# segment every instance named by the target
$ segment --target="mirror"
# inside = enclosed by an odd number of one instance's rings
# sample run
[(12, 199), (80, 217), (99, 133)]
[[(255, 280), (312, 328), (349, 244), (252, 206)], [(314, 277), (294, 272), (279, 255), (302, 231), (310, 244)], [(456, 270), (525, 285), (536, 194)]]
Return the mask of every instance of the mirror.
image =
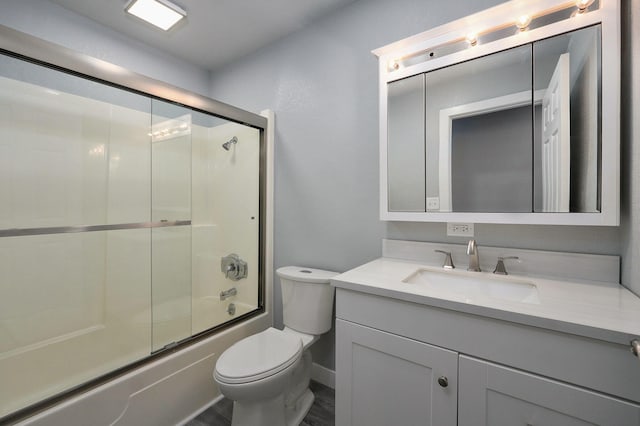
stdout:
[(447, 212), (532, 213), (599, 212), (601, 207), (601, 92), (601, 25), (595, 25), (397, 80), (387, 83), (387, 174), (388, 208), (389, 212)]

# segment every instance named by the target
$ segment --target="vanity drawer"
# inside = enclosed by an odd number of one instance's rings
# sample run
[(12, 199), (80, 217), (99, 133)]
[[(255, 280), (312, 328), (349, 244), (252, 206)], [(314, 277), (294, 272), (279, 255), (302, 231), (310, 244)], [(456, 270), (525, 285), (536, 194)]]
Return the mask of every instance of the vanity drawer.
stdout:
[(628, 346), (482, 316), (471, 314), (338, 288), (336, 295), (336, 317), (346, 320), (479, 358), (599, 391), (640, 403), (640, 363), (630, 352)]

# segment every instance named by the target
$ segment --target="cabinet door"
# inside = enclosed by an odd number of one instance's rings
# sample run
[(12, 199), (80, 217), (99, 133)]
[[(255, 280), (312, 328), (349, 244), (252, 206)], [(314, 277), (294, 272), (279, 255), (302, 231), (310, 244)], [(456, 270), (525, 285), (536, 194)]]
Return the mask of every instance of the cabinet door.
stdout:
[(457, 353), (409, 339), (338, 319), (336, 323), (336, 426), (383, 426), (396, 425), (455, 426), (457, 411)]
[(538, 376), (461, 355), (459, 361), (459, 426), (591, 426), (595, 425), (608, 426), (640, 426), (640, 406), (584, 389), (558, 382)]

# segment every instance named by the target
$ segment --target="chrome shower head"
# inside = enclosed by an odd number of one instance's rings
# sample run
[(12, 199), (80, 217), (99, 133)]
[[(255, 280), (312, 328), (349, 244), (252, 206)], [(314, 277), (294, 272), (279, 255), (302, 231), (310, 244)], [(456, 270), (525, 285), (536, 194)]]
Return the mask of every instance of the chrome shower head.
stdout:
[(236, 144), (238, 141), (237, 137), (235, 135), (233, 138), (226, 142), (222, 144), (222, 146), (225, 150), (229, 151), (232, 144)]

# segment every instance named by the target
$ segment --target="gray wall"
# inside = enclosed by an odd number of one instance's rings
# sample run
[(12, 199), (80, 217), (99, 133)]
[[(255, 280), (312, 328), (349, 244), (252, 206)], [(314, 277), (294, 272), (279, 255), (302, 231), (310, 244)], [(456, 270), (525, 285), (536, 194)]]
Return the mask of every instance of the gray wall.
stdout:
[[(377, 60), (369, 51), (383, 45), (497, 4), (496, 0), (445, 2), (434, 0), (361, 0), (276, 43), (225, 68), (212, 76), (211, 96), (253, 111), (270, 108), (276, 112), (276, 132), (275, 257), (276, 267), (287, 265), (304, 265), (342, 271), (381, 256), (381, 238), (463, 243), (465, 238), (446, 237), (446, 224), (379, 222), (378, 202), (379, 186)], [(620, 232), (614, 227), (532, 226), (477, 224), (475, 230), (481, 251), (483, 245), (610, 254), (620, 254)], [(625, 234), (626, 253), (632, 254), (623, 259), (626, 285), (640, 278), (640, 266), (631, 267), (632, 257), (640, 253), (640, 242)], [(333, 336), (329, 334), (318, 342), (314, 350), (314, 359), (327, 367), (333, 368)], [(626, 201), (625, 230), (640, 231), (640, 212), (631, 215)], [(279, 308), (276, 304), (276, 322), (280, 324)], [(276, 279), (276, 297), (279, 297), (279, 284)], [(639, 131), (636, 123), (634, 138), (638, 138)], [(640, 154), (636, 153), (637, 163), (640, 168)], [(633, 0), (637, 13), (639, 1)], [(640, 293), (640, 284), (634, 287)]]

